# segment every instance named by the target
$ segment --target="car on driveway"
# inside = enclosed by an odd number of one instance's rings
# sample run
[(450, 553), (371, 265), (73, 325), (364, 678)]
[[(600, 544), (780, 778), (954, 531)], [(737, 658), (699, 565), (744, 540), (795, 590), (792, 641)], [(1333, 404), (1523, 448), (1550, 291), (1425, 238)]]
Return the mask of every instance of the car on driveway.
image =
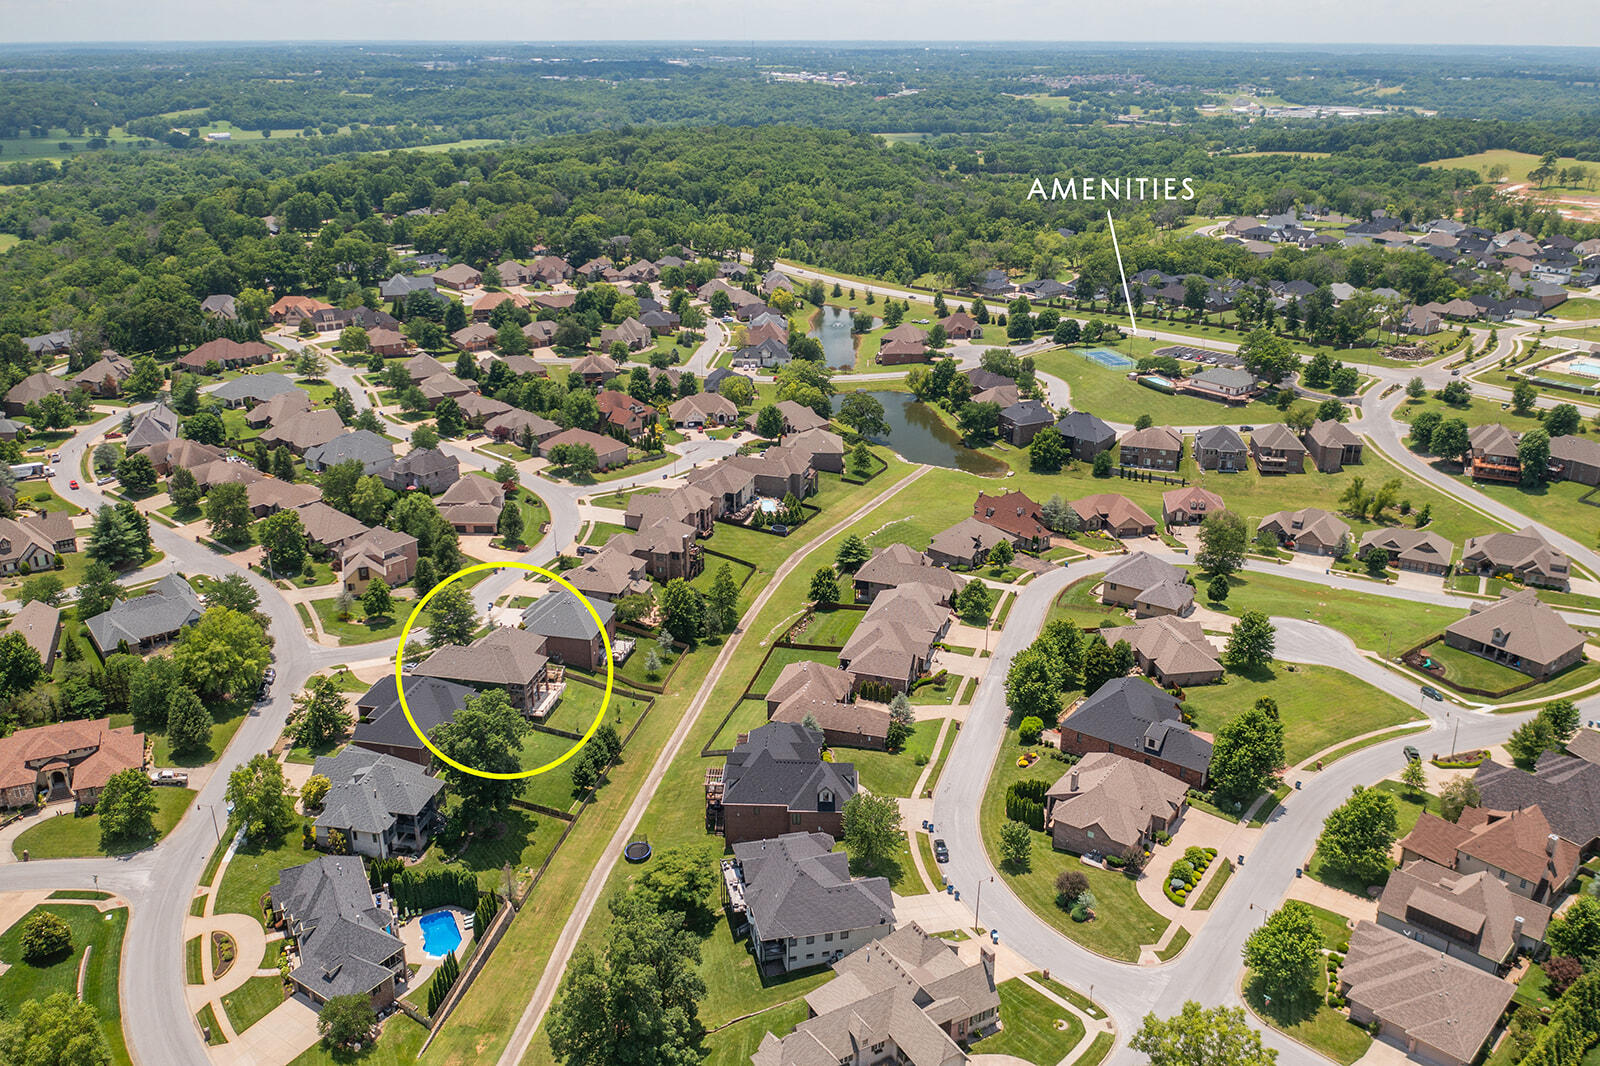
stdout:
[(941, 838), (935, 838), (933, 842), (934, 855), (937, 862), (946, 864), (949, 860), (949, 852), (945, 841)]

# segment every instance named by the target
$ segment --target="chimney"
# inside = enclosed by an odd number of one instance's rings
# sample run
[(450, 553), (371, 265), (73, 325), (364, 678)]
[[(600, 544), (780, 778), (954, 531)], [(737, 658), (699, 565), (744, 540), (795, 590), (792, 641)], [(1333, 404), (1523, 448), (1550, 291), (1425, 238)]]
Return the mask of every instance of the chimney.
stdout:
[(1524, 925), (1524, 918), (1519, 915), (1514, 920), (1514, 934), (1518, 939), (1522, 936)]
[(1076, 793), (1079, 789), (1079, 769), (1075, 766), (1071, 769), (1070, 784), (1070, 791)]
[(992, 984), (994, 978), (996, 963), (996, 953), (991, 945), (980, 945), (980, 961), (987, 973)]
[(1557, 834), (1552, 833), (1547, 836), (1545, 851), (1548, 856), (1553, 856), (1556, 849), (1558, 838)]

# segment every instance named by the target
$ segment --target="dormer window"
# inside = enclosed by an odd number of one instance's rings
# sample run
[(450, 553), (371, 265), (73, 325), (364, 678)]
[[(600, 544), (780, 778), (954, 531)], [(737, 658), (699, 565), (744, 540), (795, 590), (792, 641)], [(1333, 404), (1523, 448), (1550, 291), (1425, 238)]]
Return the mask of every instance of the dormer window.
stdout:
[(1498, 646), (1504, 646), (1508, 640), (1509, 634), (1501, 628), (1496, 627), (1492, 635), (1492, 643)]

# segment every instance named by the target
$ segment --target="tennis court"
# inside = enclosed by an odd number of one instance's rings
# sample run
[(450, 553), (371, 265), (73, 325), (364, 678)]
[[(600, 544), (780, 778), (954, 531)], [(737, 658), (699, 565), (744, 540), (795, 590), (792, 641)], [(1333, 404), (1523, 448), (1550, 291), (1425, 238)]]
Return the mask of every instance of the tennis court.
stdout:
[(1110, 369), (1126, 369), (1135, 366), (1134, 360), (1111, 349), (1100, 347), (1085, 350), (1084, 356), (1100, 365)]

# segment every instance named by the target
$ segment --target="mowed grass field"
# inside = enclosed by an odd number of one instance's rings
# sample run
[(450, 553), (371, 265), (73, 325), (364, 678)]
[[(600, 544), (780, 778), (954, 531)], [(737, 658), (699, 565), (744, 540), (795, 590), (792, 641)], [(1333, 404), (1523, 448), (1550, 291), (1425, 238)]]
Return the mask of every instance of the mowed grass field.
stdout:
[[(1422, 165), (1436, 168), (1477, 170), (1482, 178), (1487, 181), (1489, 168), (1498, 165), (1506, 168), (1506, 181), (1513, 183), (1527, 182), (1531, 171), (1539, 166), (1541, 156), (1516, 151), (1497, 149), (1479, 153), (1436, 160)], [(1594, 193), (1600, 186), (1600, 161), (1577, 159), (1573, 157), (1560, 157), (1555, 164), (1557, 170), (1578, 166), (1587, 166), (1596, 184), (1577, 187), (1549, 185), (1538, 191), (1549, 193)]]

